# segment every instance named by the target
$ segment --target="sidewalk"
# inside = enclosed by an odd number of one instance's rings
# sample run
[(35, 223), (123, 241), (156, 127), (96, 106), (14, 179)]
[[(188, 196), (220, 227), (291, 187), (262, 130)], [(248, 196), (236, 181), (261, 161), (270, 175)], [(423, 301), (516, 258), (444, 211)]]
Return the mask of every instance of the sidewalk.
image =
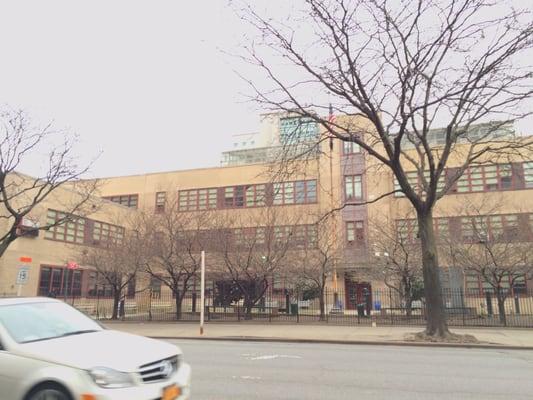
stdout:
[(199, 335), (199, 325), (195, 323), (161, 323), (105, 322), (107, 328), (155, 338), (230, 340), (250, 340), (300, 342), (309, 342), (359, 344), (404, 345), (454, 347), (477, 347), (533, 349), (533, 330), (519, 329), (473, 328), (467, 329), (453, 328), (452, 332), (460, 334), (469, 334), (475, 336), (481, 344), (458, 344), (415, 342), (405, 340), (406, 335), (422, 331), (423, 327), (370, 327), (348, 326), (296, 325), (289, 325), (275, 324), (267, 325), (248, 323), (224, 324), (218, 323), (205, 325), (203, 337)]

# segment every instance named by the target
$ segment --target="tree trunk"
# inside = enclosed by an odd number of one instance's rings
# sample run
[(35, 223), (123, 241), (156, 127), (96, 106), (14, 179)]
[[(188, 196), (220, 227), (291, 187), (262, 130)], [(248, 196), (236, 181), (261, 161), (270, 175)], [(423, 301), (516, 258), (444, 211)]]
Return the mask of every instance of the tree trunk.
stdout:
[(250, 298), (245, 297), (244, 301), (245, 313), (245, 320), (252, 320), (252, 311), (254, 303), (252, 299)]
[(410, 295), (406, 295), (405, 301), (406, 313), (407, 317), (411, 317), (412, 313), (412, 303), (413, 301)]
[(113, 294), (113, 305), (112, 320), (114, 320), (118, 319), (118, 314), (120, 301), (121, 293), (119, 290), (115, 290)]
[(432, 211), (430, 210), (424, 213), (418, 213), (418, 223), (422, 254), (423, 268), (424, 288), (426, 303), (426, 314), (427, 318), (426, 325), (426, 334), (430, 336), (444, 337), (449, 333), (448, 329), (440, 279), (438, 259), (436, 242), (434, 234), (433, 225)]
[(179, 291), (175, 291), (174, 293), (175, 297), (176, 313), (176, 318), (177, 320), (181, 320), (182, 316), (182, 306), (183, 296), (180, 295)]
[(505, 295), (499, 287), (497, 290), (497, 299), (498, 307), (499, 319), (501, 324), (506, 327), (507, 325), (506, 315), (505, 304), (506, 297)]

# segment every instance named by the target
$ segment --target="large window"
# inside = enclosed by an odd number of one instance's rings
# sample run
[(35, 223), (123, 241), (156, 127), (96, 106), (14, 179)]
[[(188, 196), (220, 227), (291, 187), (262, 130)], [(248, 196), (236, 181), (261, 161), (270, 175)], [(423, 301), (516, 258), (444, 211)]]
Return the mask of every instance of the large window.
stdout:
[(102, 222), (96, 221), (93, 224), (93, 232), (92, 236), (93, 240), (93, 244), (97, 245), (104, 244), (120, 244), (124, 237), (124, 229), (125, 228)]
[(87, 293), (88, 297), (92, 297), (109, 298), (113, 296), (113, 286), (109, 282), (104, 276), (95, 271), (88, 271), (88, 289)]
[(54, 210), (48, 210), (47, 215), (47, 225), (58, 223), (58, 221), (64, 221), (50, 228), (45, 234), (45, 238), (55, 240), (79, 244), (83, 244), (85, 240), (85, 227), (86, 223), (85, 219), (71, 216), (67, 218), (67, 214)]
[(344, 141), (343, 144), (343, 154), (346, 155), (358, 153), (362, 152), (360, 147), (357, 143), (346, 141)]
[(363, 195), (362, 194), (362, 180), (361, 175), (352, 175), (344, 177), (344, 184), (345, 196), (346, 200), (353, 200), (362, 199)]
[(266, 184), (258, 184), (256, 185), (243, 185), (228, 187), (224, 188), (224, 208), (234, 208), (251, 207), (264, 206), (266, 203)]
[(158, 192), (156, 193), (155, 202), (155, 212), (157, 213), (161, 213), (165, 211), (166, 201), (166, 192)]
[(518, 215), (512, 214), (510, 215), (498, 215), (486, 216), (464, 217), (461, 218), (462, 239), (467, 242), (494, 241), (513, 241), (520, 237)]
[(150, 283), (150, 291), (153, 299), (160, 299), (161, 297), (161, 292), (162, 282), (159, 278), (155, 276), (151, 276)]
[(133, 208), (137, 208), (138, 206), (138, 194), (129, 194), (125, 195), (105, 196), (103, 198), (110, 201), (120, 204), (127, 207)]
[(60, 297), (63, 296), (71, 297), (73, 296), (77, 297), (81, 296), (82, 270), (73, 270), (62, 267), (41, 266), (39, 282), (39, 296), (45, 296), (52, 295)]
[(531, 161), (523, 164), (524, 174), (524, 180), (525, 188), (533, 188), (533, 161)]
[(317, 225), (298, 225), (293, 228), (294, 240), (294, 246), (301, 248), (312, 248), (316, 247), (317, 243)]
[(179, 191), (179, 211), (195, 211), (211, 209), (217, 209), (217, 189), (215, 188), (204, 189), (200, 189), (184, 190)]
[[(415, 191), (421, 194), (423, 191), (423, 186), (424, 188), (423, 182), (419, 179), (418, 172), (414, 171), (406, 171), (406, 176), (408, 183)], [(437, 192), (442, 191), (445, 187), (445, 181), (444, 174), (442, 174), (438, 182), (437, 187)], [(394, 191), (401, 190), (398, 180), (394, 176)], [(429, 185), (430, 175), (429, 171), (424, 171), (424, 178)], [(395, 192), (394, 195), (396, 197), (401, 197), (405, 196), (403, 192)]]
[(349, 244), (362, 244), (364, 241), (364, 225), (363, 221), (350, 221), (346, 223), (346, 238)]
[(503, 164), (499, 165), (495, 165), (473, 166), (467, 169), (459, 179), (457, 182), (457, 193), (492, 191), (511, 189), (513, 185), (513, 175), (512, 166), (509, 164)]
[(276, 205), (304, 204), (315, 203), (317, 200), (317, 180), (307, 180), (305, 181), (300, 181), (277, 183), (273, 184), (274, 197), (273, 204)]

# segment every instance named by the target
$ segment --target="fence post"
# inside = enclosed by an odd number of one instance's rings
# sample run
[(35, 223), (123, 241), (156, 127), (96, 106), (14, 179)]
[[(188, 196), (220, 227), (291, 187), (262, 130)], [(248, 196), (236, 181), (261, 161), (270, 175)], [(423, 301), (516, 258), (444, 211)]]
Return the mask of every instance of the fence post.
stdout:
[(297, 323), (299, 323), (299, 290), (297, 290), (296, 303), (296, 308), (295, 306), (296, 311)]
[(324, 308), (326, 323), (329, 323), (329, 319), (328, 306), (327, 302), (328, 296), (328, 290), (326, 286), (325, 293), (324, 304)]
[(391, 314), (391, 325), (394, 325), (394, 319), (392, 303), (392, 291), (389, 287), (388, 292), (389, 290), (389, 310)]
[(466, 326), (466, 318), (465, 313), (466, 309), (465, 305), (463, 289), (459, 288), (461, 297), (462, 319), (463, 326)]

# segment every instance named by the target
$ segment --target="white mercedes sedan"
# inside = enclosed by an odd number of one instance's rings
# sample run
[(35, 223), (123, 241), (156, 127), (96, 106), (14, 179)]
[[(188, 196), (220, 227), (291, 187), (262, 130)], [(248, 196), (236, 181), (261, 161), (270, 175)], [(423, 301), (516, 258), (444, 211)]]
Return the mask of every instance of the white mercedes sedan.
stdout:
[(185, 363), (180, 349), (168, 343), (147, 338), (105, 329), (96, 322), (70, 306), (58, 300), (46, 298), (13, 298), (0, 300), (0, 399), (5, 400), (184, 400), (190, 397), (191, 367)]

